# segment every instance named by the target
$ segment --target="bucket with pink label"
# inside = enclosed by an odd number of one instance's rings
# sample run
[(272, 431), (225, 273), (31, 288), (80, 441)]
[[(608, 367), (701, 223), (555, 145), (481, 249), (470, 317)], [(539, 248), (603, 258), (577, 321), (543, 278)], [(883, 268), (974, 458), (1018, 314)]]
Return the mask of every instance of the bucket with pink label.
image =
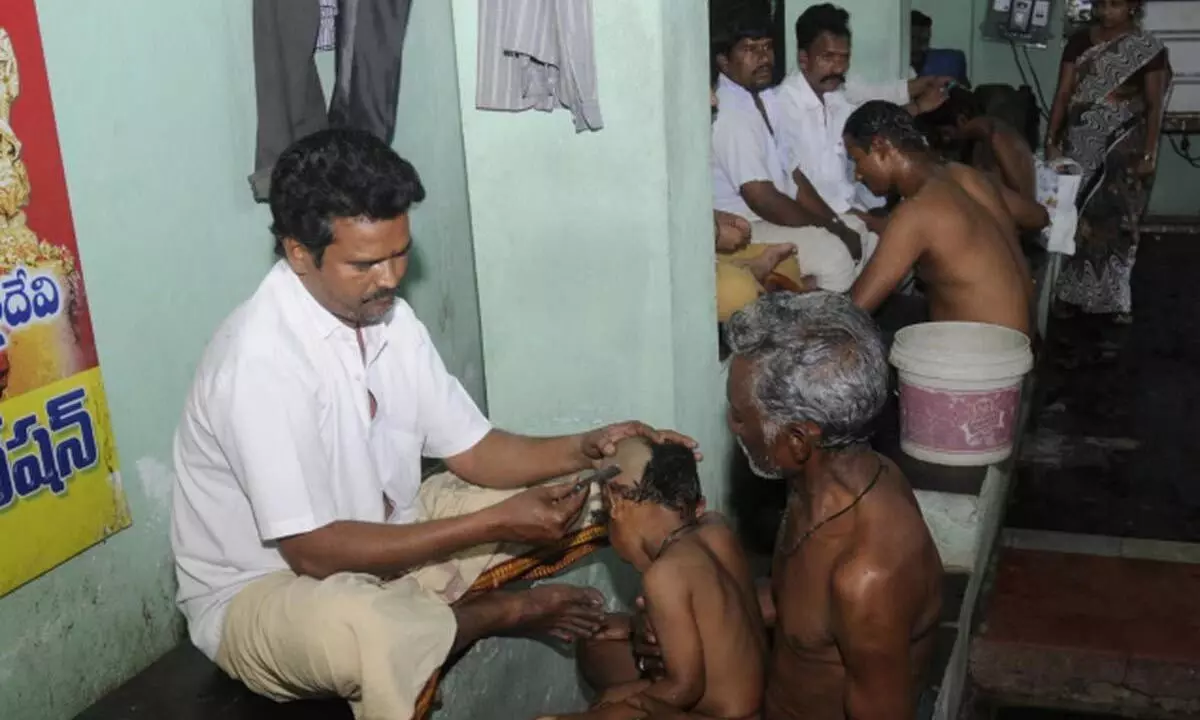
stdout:
[(889, 358), (898, 370), (899, 382), (902, 451), (919, 460), (947, 466), (983, 466), (1003, 461), (1011, 455), (1020, 416), (1022, 382), (1034, 364), (1028, 337), (1016, 330), (989, 324), (961, 322), (930, 322), (907, 327), (897, 332)]

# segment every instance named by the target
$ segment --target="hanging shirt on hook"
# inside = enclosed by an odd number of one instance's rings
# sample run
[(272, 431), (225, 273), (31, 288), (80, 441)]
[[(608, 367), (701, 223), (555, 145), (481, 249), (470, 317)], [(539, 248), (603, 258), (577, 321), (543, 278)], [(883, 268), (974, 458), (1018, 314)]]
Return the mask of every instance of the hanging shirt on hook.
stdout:
[(594, 48), (592, 0), (479, 0), (479, 24), (476, 104), (478, 109), (517, 111), (532, 109), (549, 111), (563, 106), (572, 113), (577, 131), (598, 130), (603, 127), (598, 97)]

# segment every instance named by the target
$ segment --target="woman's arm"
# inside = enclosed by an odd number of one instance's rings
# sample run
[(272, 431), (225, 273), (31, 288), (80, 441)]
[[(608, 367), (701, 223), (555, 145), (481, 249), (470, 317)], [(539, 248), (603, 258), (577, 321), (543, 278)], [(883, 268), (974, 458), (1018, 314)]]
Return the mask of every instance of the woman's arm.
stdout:
[(1086, 30), (1073, 37), (1064, 49), (1060, 64), (1059, 79), (1052, 106), (1044, 143), (1047, 158), (1052, 159), (1060, 155), (1060, 140), (1070, 99), (1074, 91), (1076, 82), (1076, 59), (1089, 42)]
[[(1168, 78), (1168, 70), (1164, 63), (1164, 67), (1147, 72), (1145, 76), (1144, 87), (1147, 126), (1143, 160), (1141, 166), (1144, 174), (1152, 174), (1156, 165)], [(1161, 52), (1166, 53), (1165, 49)]]
[(1047, 158), (1052, 159), (1051, 152), (1052, 148), (1057, 152), (1060, 148), (1060, 139), (1069, 101), (1076, 81), (1076, 69), (1073, 61), (1068, 61), (1064, 59), (1060, 65), (1059, 80), (1051, 111), (1044, 143)]

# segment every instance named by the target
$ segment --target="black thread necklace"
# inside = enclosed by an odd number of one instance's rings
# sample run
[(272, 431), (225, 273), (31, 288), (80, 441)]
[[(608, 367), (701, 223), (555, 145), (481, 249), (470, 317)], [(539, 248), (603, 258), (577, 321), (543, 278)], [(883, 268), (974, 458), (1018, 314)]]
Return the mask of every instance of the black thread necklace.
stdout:
[(699, 524), (694, 518), (687, 521), (682, 525), (671, 531), (664, 539), (660, 545), (654, 559), (661, 557), (668, 547), (678, 541), (682, 536), (699, 527)]
[[(783, 553), (785, 557), (793, 553), (805, 542), (823, 526), (847, 513), (857, 505), (867, 493), (875, 487), (886, 468), (883, 460), (877, 457), (878, 467), (872, 479), (867, 485), (847, 506), (816, 523), (792, 543)], [(790, 498), (782, 517), (776, 541), (776, 548), (780, 547), (785, 536), (792, 505)]]

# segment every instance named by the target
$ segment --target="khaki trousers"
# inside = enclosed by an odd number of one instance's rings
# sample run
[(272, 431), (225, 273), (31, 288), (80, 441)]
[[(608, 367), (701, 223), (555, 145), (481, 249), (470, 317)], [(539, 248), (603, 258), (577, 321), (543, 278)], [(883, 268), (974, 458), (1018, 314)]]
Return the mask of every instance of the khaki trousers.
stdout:
[[(518, 546), (491, 544), (459, 552), (445, 561), (425, 566), (396, 580), (384, 581), (372, 575), (343, 573), (319, 580), (286, 572), (273, 573), (250, 584), (235, 596), (226, 611), (217, 665), (255, 692), (278, 701), (325, 696), (345, 697), (359, 720), (403, 720), (411, 717), (419, 694), (431, 674), (445, 662), (456, 635), (456, 620), (450, 604), (460, 599), (483, 572), (528, 550)], [(422, 520), (452, 517), (484, 509), (520, 491), (494, 491), (471, 485), (447, 472), (424, 481), (419, 496)], [(578, 526), (587, 524), (600, 499), (593, 488), (593, 494)]]

